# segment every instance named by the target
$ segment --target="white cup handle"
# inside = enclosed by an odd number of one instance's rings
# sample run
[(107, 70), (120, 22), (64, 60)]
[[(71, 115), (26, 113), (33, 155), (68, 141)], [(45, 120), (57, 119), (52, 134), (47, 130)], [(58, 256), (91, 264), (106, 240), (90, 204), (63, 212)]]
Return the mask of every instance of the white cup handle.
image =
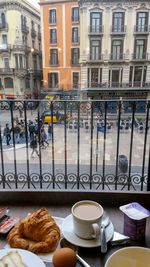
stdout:
[(98, 224), (97, 223), (93, 223), (95, 224), (92, 224), (93, 232), (94, 232), (92, 236), (93, 238), (97, 238), (100, 234), (100, 228)]

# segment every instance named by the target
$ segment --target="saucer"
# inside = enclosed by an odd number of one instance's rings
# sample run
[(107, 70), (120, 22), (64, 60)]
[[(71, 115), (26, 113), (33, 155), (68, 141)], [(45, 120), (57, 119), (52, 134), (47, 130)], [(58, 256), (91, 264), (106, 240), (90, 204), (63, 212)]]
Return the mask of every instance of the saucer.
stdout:
[[(74, 233), (73, 229), (73, 225), (72, 214), (71, 214), (65, 218), (62, 225), (62, 233), (65, 239), (72, 243), (73, 244), (80, 247), (86, 247), (88, 248), (97, 247), (101, 245), (101, 241), (100, 238), (95, 239), (91, 239), (89, 240), (80, 238)], [(111, 240), (113, 236), (114, 232), (114, 227), (111, 221), (110, 222), (106, 228), (105, 230), (106, 232), (106, 240), (107, 242)]]

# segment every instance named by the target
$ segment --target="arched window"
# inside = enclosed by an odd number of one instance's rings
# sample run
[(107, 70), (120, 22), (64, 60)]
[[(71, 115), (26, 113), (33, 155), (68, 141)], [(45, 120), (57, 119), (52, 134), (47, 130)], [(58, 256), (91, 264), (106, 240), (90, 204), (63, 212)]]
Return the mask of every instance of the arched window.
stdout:
[(4, 82), (5, 88), (13, 88), (14, 87), (13, 83), (13, 79), (9, 77), (8, 77), (4, 79)]
[(5, 26), (5, 14), (3, 12), (1, 15), (2, 26)]

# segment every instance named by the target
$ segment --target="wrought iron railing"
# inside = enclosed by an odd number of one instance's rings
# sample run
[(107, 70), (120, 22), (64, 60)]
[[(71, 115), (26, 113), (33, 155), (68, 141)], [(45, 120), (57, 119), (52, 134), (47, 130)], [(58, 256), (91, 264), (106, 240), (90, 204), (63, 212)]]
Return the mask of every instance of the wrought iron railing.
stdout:
[[(97, 100), (93, 101), (57, 100), (50, 99), (49, 101), (44, 100), (40, 101), (0, 100), (0, 189), (19, 190), (27, 190), (31, 189), (40, 190), (80, 190), (91, 191), (95, 190), (100, 191), (104, 190), (109, 191), (113, 190), (132, 191), (150, 191), (150, 138), (149, 133), (150, 121), (149, 117), (150, 109), (150, 101), (144, 100), (115, 100), (107, 101)], [(38, 151), (35, 158), (31, 157), (32, 148), (30, 148), (31, 139), (36, 135), (38, 142)], [(11, 131), (9, 132), (11, 139), (7, 141), (6, 132), (6, 122)], [(50, 135), (48, 132), (48, 126), (47, 122), (51, 122), (50, 127)], [(46, 134), (49, 138), (44, 144), (42, 138), (46, 138)], [(43, 137), (43, 125), (44, 129), (45, 137)], [(22, 130), (17, 130), (17, 127)]]

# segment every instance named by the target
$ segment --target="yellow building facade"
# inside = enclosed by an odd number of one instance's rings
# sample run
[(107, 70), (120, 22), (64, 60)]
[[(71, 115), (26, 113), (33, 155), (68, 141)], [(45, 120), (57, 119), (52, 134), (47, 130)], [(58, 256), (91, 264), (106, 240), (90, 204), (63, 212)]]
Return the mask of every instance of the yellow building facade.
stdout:
[(1, 0), (0, 3), (0, 94), (1, 98), (25, 98), (26, 96), (35, 98), (39, 95), (41, 86), (42, 72), (42, 56), (41, 39), (40, 16), (40, 11), (33, 6), (26, 0), (12, 0), (14, 1), (4, 0), (6, 1)]

